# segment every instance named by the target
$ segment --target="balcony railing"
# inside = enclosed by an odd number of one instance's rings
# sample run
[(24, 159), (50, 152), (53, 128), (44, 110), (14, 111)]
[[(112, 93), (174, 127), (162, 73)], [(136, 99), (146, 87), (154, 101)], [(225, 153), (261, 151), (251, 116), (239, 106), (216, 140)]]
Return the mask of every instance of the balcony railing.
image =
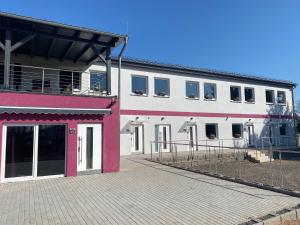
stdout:
[(0, 90), (3, 91), (26, 92), (33, 93), (49, 94), (60, 95), (79, 95), (102, 96), (106, 96), (106, 71), (94, 73), (92, 76), (90, 73), (81, 71), (50, 68), (29, 66), (21, 65), (11, 65), (10, 69), (9, 82), (9, 86), (5, 88), (4, 81), (4, 73), (3, 64), (0, 64)]

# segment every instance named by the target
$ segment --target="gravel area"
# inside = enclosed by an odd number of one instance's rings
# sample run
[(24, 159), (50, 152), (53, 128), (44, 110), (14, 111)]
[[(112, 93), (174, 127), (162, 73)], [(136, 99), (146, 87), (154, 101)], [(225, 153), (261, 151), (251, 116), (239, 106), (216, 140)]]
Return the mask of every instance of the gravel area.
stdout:
[(197, 170), (201, 172), (212, 172), (214, 173), (232, 177), (238, 177), (245, 180), (252, 182), (257, 182), (280, 187), (291, 190), (300, 191), (300, 178), (299, 174), (300, 170), (300, 161), (292, 160), (275, 160), (271, 162), (273, 163), (268, 162), (264, 163), (254, 163), (247, 160), (240, 161), (211, 162), (210, 165), (207, 161), (195, 162), (192, 163), (188, 162), (184, 162), (170, 165), (182, 167), (186, 169), (192, 168), (193, 170)]

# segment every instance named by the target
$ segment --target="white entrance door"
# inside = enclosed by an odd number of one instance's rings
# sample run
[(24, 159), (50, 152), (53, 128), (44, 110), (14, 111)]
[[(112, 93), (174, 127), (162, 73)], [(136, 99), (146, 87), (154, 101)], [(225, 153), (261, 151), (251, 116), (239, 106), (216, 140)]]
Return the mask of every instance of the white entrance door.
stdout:
[(131, 152), (137, 152), (142, 153), (143, 151), (143, 145), (144, 147), (143, 138), (143, 126), (141, 125), (133, 125), (131, 128)]
[(187, 131), (189, 143), (189, 150), (194, 150), (198, 149), (197, 146), (197, 126), (195, 125), (191, 125), (187, 127)]
[(170, 140), (171, 138), (170, 125), (156, 125), (155, 129), (156, 137), (156, 151), (160, 150), (159, 149), (163, 152), (170, 152)]
[(100, 124), (79, 124), (78, 127), (78, 135), (77, 139), (78, 141), (77, 145), (78, 149), (77, 160), (78, 164), (77, 169), (79, 171), (83, 171), (95, 169), (101, 169), (102, 144), (102, 125)]

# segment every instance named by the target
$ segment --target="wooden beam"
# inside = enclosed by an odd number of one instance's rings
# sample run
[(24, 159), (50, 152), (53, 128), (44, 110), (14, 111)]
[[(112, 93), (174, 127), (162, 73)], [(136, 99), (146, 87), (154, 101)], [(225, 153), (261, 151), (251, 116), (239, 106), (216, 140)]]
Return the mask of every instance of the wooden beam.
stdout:
[(10, 30), (6, 30), (5, 37), (5, 47), (4, 70), (4, 84), (5, 88), (9, 88), (10, 85), (9, 84), (10, 78), (9, 80), (10, 75), (10, 71), (11, 55), (11, 32)]
[(4, 52), (5, 50), (5, 46), (0, 40), (0, 47)]
[(75, 64), (86, 52), (87, 52), (90, 47), (90, 45), (86, 45), (75, 58), (73, 61), (74, 61)]
[(30, 34), (28, 35), (18, 42), (14, 44), (11, 48), (11, 50), (12, 52), (26, 43), (36, 37), (36, 34)]

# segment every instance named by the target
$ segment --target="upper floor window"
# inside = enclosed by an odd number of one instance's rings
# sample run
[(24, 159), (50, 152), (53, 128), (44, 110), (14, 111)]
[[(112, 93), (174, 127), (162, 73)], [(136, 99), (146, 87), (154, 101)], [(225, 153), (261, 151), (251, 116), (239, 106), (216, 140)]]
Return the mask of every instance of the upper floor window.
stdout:
[(274, 91), (272, 90), (266, 90), (265, 95), (266, 93), (266, 103), (274, 103)]
[(191, 81), (186, 81), (186, 96), (187, 98), (191, 98), (196, 99), (194, 98), (199, 98), (199, 82)]
[(232, 124), (232, 134), (233, 138), (239, 138), (243, 137), (243, 125), (241, 124)]
[(245, 96), (245, 102), (251, 103), (255, 102), (255, 97), (254, 88), (251, 88), (245, 87), (244, 91), (245, 93), (244, 92)]
[(169, 79), (163, 78), (155, 78), (154, 80), (154, 84), (155, 88), (154, 86), (155, 95), (158, 96), (163, 96), (161, 97), (166, 96), (164, 97), (170, 96), (170, 92)]
[(277, 91), (277, 102), (280, 104), (285, 104), (286, 102), (286, 95), (284, 91)]
[(133, 75), (131, 78), (131, 92), (138, 95), (147, 95), (148, 93), (148, 78), (145, 76), (141, 76)]
[(233, 101), (235, 101), (240, 102), (241, 100), (241, 87), (237, 86), (231, 86), (230, 89), (230, 99)]
[(101, 72), (93, 71), (94, 72), (90, 72), (90, 90), (103, 92), (107, 91), (106, 78), (106, 74), (105, 72)]
[(215, 100), (217, 97), (216, 88), (216, 84), (212, 83), (204, 83), (204, 99), (211, 100)]

